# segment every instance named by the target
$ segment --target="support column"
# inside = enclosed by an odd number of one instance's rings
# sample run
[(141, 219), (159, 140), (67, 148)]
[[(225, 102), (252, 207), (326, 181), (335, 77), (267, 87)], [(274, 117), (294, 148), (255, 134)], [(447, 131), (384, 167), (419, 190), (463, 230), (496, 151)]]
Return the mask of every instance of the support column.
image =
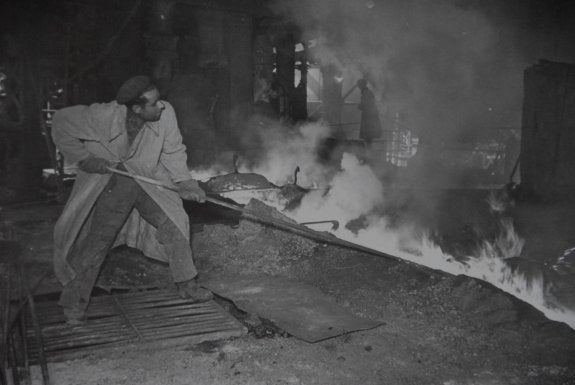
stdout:
[(276, 50), (276, 64), (277, 74), (276, 83), (279, 102), (279, 112), (280, 118), (291, 121), (291, 99), (294, 93), (295, 44), (293, 35), (286, 27), (276, 38), (275, 44)]
[(227, 39), (227, 49), (229, 60), (229, 75), (230, 95), (229, 99), (230, 107), (230, 125), (232, 142), (242, 135), (244, 125), (252, 113), (253, 105), (253, 64), (253, 44), (252, 40), (253, 30), (253, 20), (251, 15), (245, 14), (230, 13), (226, 15)]

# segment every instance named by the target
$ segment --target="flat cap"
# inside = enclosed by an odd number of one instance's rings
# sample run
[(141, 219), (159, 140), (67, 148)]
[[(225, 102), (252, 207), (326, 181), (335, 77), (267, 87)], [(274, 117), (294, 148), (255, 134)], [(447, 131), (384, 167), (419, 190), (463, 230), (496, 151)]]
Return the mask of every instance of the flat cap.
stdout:
[(142, 95), (153, 84), (151, 80), (148, 76), (140, 75), (131, 78), (124, 82), (117, 92), (116, 100), (118, 104), (126, 104)]

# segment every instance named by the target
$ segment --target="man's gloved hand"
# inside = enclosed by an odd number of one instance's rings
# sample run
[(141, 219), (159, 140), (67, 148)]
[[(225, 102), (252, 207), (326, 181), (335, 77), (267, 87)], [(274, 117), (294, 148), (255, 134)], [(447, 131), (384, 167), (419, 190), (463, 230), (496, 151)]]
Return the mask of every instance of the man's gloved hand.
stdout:
[(186, 200), (190, 200), (202, 203), (206, 201), (206, 195), (204, 191), (199, 186), (196, 180), (191, 179), (189, 180), (183, 181), (176, 184), (177, 188), (178, 188), (178, 192), (181, 198)]
[(78, 168), (83, 171), (89, 173), (93, 173), (106, 174), (111, 172), (106, 168), (114, 166), (115, 163), (111, 161), (98, 157), (93, 156), (89, 156), (89, 157), (78, 162)]

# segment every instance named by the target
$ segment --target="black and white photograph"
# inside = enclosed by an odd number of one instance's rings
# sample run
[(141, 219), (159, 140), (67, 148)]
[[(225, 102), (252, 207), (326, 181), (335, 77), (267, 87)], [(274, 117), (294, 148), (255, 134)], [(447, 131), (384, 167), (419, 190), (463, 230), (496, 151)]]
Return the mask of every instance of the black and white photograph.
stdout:
[(575, 1), (555, 0), (4, 0), (0, 5), (0, 385), (575, 385)]

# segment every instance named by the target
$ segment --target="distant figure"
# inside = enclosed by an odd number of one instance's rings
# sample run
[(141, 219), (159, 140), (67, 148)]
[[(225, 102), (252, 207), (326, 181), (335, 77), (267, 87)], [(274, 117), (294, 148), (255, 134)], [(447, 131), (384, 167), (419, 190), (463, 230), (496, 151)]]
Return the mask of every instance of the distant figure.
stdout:
[(377, 107), (375, 103), (375, 98), (373, 93), (367, 86), (367, 82), (364, 78), (357, 80), (357, 85), (361, 92), (361, 100), (358, 108), (362, 111), (359, 136), (365, 143), (367, 148), (370, 148), (373, 140), (382, 137), (382, 128)]

